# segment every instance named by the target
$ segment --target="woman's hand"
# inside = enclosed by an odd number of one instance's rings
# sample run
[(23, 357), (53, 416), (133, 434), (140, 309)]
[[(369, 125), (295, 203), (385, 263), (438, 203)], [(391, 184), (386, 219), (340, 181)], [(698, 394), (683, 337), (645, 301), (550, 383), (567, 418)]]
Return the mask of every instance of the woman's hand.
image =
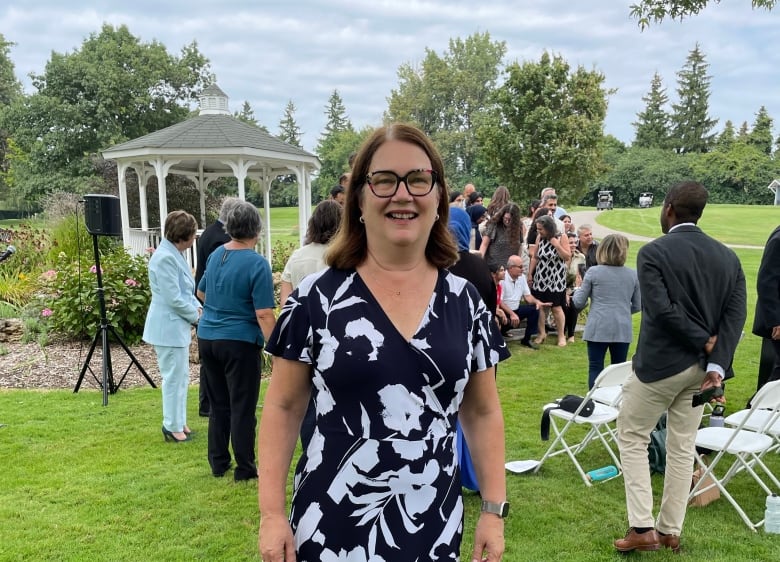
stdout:
[(477, 562), (484, 561), (497, 562), (502, 559), (505, 546), (504, 537), (504, 520), (500, 517), (494, 514), (486, 513), (482, 513), (477, 523), (474, 542), (474, 549), (472, 555), (472, 561)]
[(294, 539), (288, 519), (283, 515), (272, 515), (261, 517), (258, 538), (258, 547), (262, 562), (296, 562)]

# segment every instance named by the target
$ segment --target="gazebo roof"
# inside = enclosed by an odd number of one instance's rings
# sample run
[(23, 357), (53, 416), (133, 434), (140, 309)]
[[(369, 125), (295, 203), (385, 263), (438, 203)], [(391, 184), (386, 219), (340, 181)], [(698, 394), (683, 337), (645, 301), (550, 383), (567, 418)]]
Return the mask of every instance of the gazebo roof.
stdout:
[(150, 148), (176, 151), (180, 149), (250, 148), (259, 150), (279, 152), (300, 157), (317, 158), (304, 150), (279, 140), (258, 127), (241, 121), (229, 115), (199, 115), (168, 127), (112, 147), (103, 151), (107, 155), (129, 150), (137, 151), (139, 149)]

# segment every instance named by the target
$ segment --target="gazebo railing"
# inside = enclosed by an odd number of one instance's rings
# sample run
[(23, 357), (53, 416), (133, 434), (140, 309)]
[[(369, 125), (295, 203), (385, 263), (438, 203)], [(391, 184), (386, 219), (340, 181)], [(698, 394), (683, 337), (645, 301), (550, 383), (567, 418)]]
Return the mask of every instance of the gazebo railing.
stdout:
[[(125, 246), (131, 255), (144, 255), (148, 253), (150, 249), (156, 249), (161, 241), (160, 229), (151, 229), (145, 230), (137, 228), (131, 228), (129, 232), (129, 239), (125, 241)], [(199, 229), (196, 234), (196, 240), (192, 247), (184, 253), (185, 259), (194, 271), (197, 266), (197, 243), (199, 238), (203, 231)]]

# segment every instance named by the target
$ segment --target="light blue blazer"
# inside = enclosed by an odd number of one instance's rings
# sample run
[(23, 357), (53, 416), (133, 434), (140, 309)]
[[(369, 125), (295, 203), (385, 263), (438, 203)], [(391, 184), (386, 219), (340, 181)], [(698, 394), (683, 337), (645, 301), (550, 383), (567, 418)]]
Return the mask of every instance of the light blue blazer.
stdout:
[(195, 284), (191, 269), (183, 256), (171, 242), (164, 238), (149, 261), (149, 277), (152, 299), (146, 318), (142, 339), (149, 344), (172, 347), (188, 347), (191, 341), (191, 326), (199, 319), (198, 310), (201, 305), (194, 295)]

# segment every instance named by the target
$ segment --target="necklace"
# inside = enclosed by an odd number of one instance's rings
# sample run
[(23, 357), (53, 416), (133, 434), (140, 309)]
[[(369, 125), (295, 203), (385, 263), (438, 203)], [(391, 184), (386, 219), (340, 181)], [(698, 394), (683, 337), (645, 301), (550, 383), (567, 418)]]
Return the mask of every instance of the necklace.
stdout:
[(372, 280), (382, 289), (388, 294), (397, 298), (401, 296), (402, 291), (398, 290), (389, 289), (383, 285), (375, 275), (371, 271), (367, 271)]

